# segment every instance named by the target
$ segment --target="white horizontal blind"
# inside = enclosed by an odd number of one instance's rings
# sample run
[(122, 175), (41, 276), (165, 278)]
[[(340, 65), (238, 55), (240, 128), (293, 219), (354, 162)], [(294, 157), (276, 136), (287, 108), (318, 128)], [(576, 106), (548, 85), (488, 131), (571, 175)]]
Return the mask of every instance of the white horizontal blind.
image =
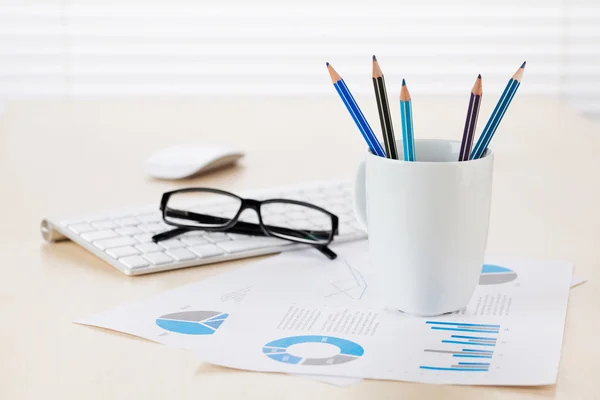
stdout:
[[(443, 0), (413, 1), (260, 1), (256, 3), (239, 0), (212, 2), (205, 0), (183, 3), (166, 0), (152, 2), (127, 0), (121, 1), (50, 0), (43, 2), (0, 1), (0, 99), (27, 96), (149, 95), (230, 93), (253, 94), (290, 93), (331, 93), (332, 89), (325, 67), (325, 60), (332, 63), (355, 93), (372, 91), (370, 76), (372, 53), (380, 59), (390, 91), (399, 89), (401, 79), (406, 78), (413, 93), (432, 94), (466, 93), (470, 89), (477, 74), (483, 74), (485, 93), (498, 93), (522, 61), (527, 60), (528, 66), (520, 92), (532, 94), (569, 94), (587, 112), (600, 112), (600, 79), (594, 65), (600, 58), (600, 45), (595, 43), (599, 34), (600, 8), (586, 7), (595, 11), (591, 14), (570, 0), (447, 1)], [(580, 77), (594, 78), (594, 85)]]
[(574, 107), (584, 113), (600, 120), (600, 3), (596, 0), (568, 0), (568, 6), (565, 13), (565, 64), (562, 88), (565, 95)]

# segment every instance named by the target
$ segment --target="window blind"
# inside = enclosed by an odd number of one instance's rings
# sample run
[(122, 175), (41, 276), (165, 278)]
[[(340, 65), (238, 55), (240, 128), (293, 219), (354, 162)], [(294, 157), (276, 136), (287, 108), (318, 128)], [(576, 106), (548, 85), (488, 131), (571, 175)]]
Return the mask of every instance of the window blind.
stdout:
[(430, 0), (417, 2), (379, 1), (262, 1), (251, 3), (241, 0), (223, 2), (123, 1), (49, 0), (42, 3), (17, 1), (0, 3), (0, 99), (36, 96), (178, 95), (231, 94), (331, 94), (331, 88), (324, 62), (331, 62), (354, 93), (371, 92), (371, 55), (376, 54), (383, 68), (390, 91), (406, 78), (413, 93), (432, 94), (462, 94), (469, 91), (477, 74), (484, 75), (484, 93), (499, 93), (521, 62), (527, 60), (527, 70), (520, 92), (525, 94), (564, 95), (583, 112), (600, 116), (600, 72), (596, 67), (600, 54), (597, 38), (600, 33), (600, 7), (571, 0), (517, 0), (487, 2)]

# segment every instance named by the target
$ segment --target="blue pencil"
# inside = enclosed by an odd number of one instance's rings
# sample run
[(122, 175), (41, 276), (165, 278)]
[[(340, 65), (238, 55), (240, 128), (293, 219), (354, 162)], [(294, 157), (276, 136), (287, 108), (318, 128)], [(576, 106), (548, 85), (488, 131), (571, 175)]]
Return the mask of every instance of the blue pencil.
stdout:
[(481, 158), (485, 153), (493, 136), (497, 129), (519, 86), (523, 75), (526, 62), (524, 62), (521, 66), (509, 81), (507, 85), (480, 136), (470, 156), (470, 160)]
[(411, 97), (404, 79), (403, 78), (400, 99), (400, 108), (402, 123), (403, 153), (404, 161), (416, 161), (412, 113), (412, 104)]
[(367, 143), (372, 153), (381, 157), (386, 157), (385, 151), (376, 137), (373, 131), (346, 85), (344, 81), (329, 63), (326, 63), (333, 84), (340, 97), (348, 110), (361, 133), (364, 139)]

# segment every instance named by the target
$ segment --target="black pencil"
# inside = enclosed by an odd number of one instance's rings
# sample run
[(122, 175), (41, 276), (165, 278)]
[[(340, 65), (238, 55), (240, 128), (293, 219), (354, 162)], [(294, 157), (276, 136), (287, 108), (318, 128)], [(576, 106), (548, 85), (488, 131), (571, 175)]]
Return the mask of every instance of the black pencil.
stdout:
[(474, 85), (472, 90), (465, 124), (458, 161), (468, 161), (472, 149), (478, 116), (482, 95), (482, 80), (481, 75), (479, 75)]
[(373, 55), (373, 72), (372, 76), (374, 89), (377, 103), (385, 150), (387, 158), (394, 159), (398, 159), (398, 156), (393, 128), (384, 77), (375, 55)]

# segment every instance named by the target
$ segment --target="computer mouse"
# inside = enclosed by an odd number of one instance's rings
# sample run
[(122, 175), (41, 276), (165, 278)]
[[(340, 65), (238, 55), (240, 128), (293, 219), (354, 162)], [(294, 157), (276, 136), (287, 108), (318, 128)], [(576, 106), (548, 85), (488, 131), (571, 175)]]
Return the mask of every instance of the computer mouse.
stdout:
[(155, 178), (164, 179), (180, 179), (203, 174), (209, 172), (231, 166), (244, 156), (242, 152), (218, 146), (174, 146), (157, 151), (147, 159), (146, 168), (148, 174)]

